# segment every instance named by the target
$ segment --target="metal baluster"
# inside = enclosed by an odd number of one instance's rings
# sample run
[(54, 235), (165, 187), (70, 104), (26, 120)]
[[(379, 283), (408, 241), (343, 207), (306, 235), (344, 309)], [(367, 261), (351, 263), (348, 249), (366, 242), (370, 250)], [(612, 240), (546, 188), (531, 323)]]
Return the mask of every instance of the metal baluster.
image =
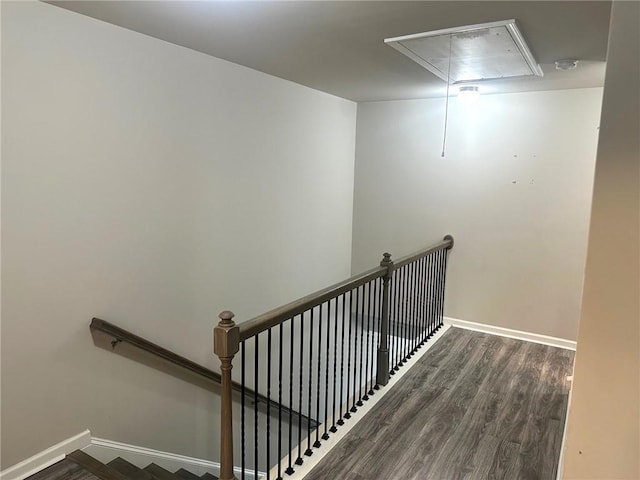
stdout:
[(246, 362), (245, 343), (244, 340), (241, 344), (241, 480), (245, 480), (246, 462), (246, 457), (245, 424), (245, 419), (246, 377), (245, 371), (246, 369)]
[(448, 250), (444, 248), (441, 252), (441, 263), (440, 286), (440, 303), (439, 318), (438, 329), (442, 328), (443, 322), (444, 303), (445, 289), (445, 284), (446, 268), (447, 256)]
[(270, 327), (267, 332), (267, 402), (266, 425), (266, 471), (268, 472), (270, 468), (270, 441), (271, 401), (271, 383), (272, 361), (271, 357), (272, 351), (272, 330)]
[(279, 345), (278, 368), (278, 436), (277, 455), (278, 461), (277, 468), (277, 480), (282, 480), (282, 470), (281, 466), (282, 452), (282, 387), (283, 361), (283, 349), (282, 345), (283, 339), (283, 323), (280, 323), (279, 328)]
[(409, 331), (408, 346), (408, 353), (407, 357), (410, 358), (413, 356), (414, 348), (415, 330), (415, 326), (413, 308), (413, 302), (414, 294), (413, 296), (414, 276), (414, 263), (412, 263), (407, 266), (407, 296), (406, 300), (407, 316), (409, 324), (408, 327)]
[(289, 475), (294, 474), (294, 470), (292, 466), (292, 451), (293, 447), (292, 440), (293, 418), (292, 419), (293, 403), (293, 389), (294, 387), (293, 382), (294, 360), (294, 329), (295, 317), (290, 319), (289, 361), (289, 411), (288, 415), (289, 419), (288, 426), (288, 465), (284, 472)]
[(301, 424), (302, 420), (303, 387), (303, 365), (304, 343), (304, 314), (300, 314), (300, 344), (299, 367), (299, 394), (298, 417), (298, 457), (295, 462), (298, 465), (302, 465), (303, 461), (301, 449), (302, 443), (302, 428)]
[[(384, 286), (382, 277), (376, 280), (377, 292), (375, 296), (376, 306), (376, 314), (374, 314), (374, 321), (377, 334), (377, 339), (376, 343), (380, 343), (382, 336), (382, 331), (381, 333), (383, 319), (382, 308), (382, 301)], [(376, 353), (376, 362), (375, 369), (376, 375), (374, 379), (372, 379), (373, 385), (373, 390), (375, 391), (380, 389), (378, 374), (380, 367), (380, 355)], [(373, 344), (374, 352), (377, 347)]]
[(258, 465), (259, 461), (258, 442), (259, 437), (258, 414), (258, 398), (259, 376), (259, 333), (255, 337), (254, 364), (254, 462), (255, 474), (254, 478), (258, 479)]
[[(358, 361), (357, 363), (358, 355), (358, 315), (359, 299), (360, 287), (357, 287), (355, 291), (356, 292), (355, 321), (351, 320), (354, 325), (355, 332), (354, 335), (354, 341), (353, 348), (354, 346), (353, 383), (353, 401), (351, 409), (351, 412), (356, 412), (357, 410), (356, 404), (357, 390), (357, 383)], [(354, 316), (354, 312), (352, 308), (351, 315)]]
[(430, 284), (429, 304), (430, 312), (430, 320), (429, 337), (433, 337), (435, 322), (435, 304), (436, 270), (436, 253), (431, 253)]
[(334, 340), (333, 344), (334, 348), (333, 361), (333, 404), (332, 425), (329, 430), (330, 432), (334, 433), (337, 431), (336, 424), (336, 420), (337, 394), (338, 390), (336, 385), (337, 375), (337, 360), (338, 338), (338, 298), (335, 299), (334, 316)]
[[(328, 397), (329, 389), (329, 368), (330, 346), (331, 303), (331, 299), (327, 302), (326, 329), (325, 371), (325, 399), (324, 404), (325, 408), (324, 415), (324, 432), (322, 436), (323, 441), (329, 439), (328, 430), (328, 405), (329, 401)], [(334, 339), (334, 346), (335, 344), (335, 337)]]
[(351, 313), (353, 308), (353, 289), (349, 295), (349, 322), (348, 329), (347, 370), (347, 381), (346, 412), (343, 417), (347, 419), (351, 418), (351, 415), (349, 411), (350, 393), (351, 360), (352, 330), (353, 324), (352, 317)]
[(391, 369), (390, 374), (395, 375), (398, 370), (398, 282), (399, 270), (393, 271), (393, 276), (391, 280), (391, 307), (390, 322), (394, 322), (391, 325), (391, 330), (393, 333), (391, 359)]
[(410, 274), (409, 265), (406, 265), (403, 269), (403, 308), (404, 328), (403, 341), (404, 351), (402, 364), (404, 364), (408, 361), (410, 350), (411, 328), (411, 322), (408, 309), (409, 285), (409, 280)]
[(401, 345), (400, 358), (400, 366), (404, 365), (407, 360), (407, 283), (407, 267), (405, 266), (400, 269), (400, 316), (401, 320), (400, 329), (401, 327), (400, 336)]
[(421, 321), (420, 346), (424, 345), (426, 338), (425, 332), (426, 330), (426, 305), (425, 301), (426, 279), (425, 270), (426, 272), (426, 264), (427, 260), (426, 257), (422, 257), (420, 264), (420, 276), (419, 280), (420, 286), (419, 305), (420, 317)]
[(412, 324), (412, 347), (411, 356), (413, 356), (417, 349), (418, 341), (417, 341), (419, 336), (418, 331), (418, 319), (416, 309), (417, 287), (418, 289), (417, 274), (417, 269), (419, 260), (412, 263), (411, 268), (411, 274), (410, 287), (411, 285), (410, 305)]
[[(364, 382), (363, 386), (364, 390), (364, 394), (362, 398), (366, 402), (369, 398), (368, 394), (369, 374), (370, 348), (369, 349), (370, 341), (371, 315), (371, 281), (366, 284), (367, 293), (366, 298), (367, 324), (365, 348), (366, 352), (364, 374)], [(363, 322), (363, 329), (364, 327), (364, 320)]]
[(310, 308), (310, 329), (309, 352), (309, 372), (308, 395), (308, 419), (309, 417), (307, 428), (307, 448), (305, 452), (305, 456), (310, 456), (314, 453), (311, 449), (311, 421), (310, 423), (312, 408), (312, 394), (313, 372), (313, 341), (314, 319), (314, 309)]
[(359, 317), (360, 321), (360, 338), (359, 359), (359, 363), (360, 367), (359, 371), (358, 394), (358, 399), (357, 406), (359, 407), (363, 406), (362, 385), (363, 387), (363, 358), (364, 352), (363, 348), (364, 336), (364, 306), (366, 297), (365, 294), (365, 287), (364, 285), (360, 287), (362, 290), (362, 300), (358, 307), (359, 307), (360, 313)]
[(318, 424), (316, 428), (316, 438), (314, 443), (314, 447), (317, 448), (321, 446), (319, 439), (320, 425), (319, 427), (320, 419), (320, 396), (321, 374), (321, 364), (322, 342), (322, 326), (323, 314), (322, 303), (318, 308), (319, 317), (318, 322), (318, 352), (317, 371), (316, 394), (316, 417)]
[[(369, 316), (368, 326), (369, 326), (367, 338), (368, 346), (368, 354), (370, 357), (370, 364), (371, 368), (368, 372), (368, 379), (370, 383), (369, 389), (366, 395), (370, 396), (374, 394), (374, 378), (373, 374), (374, 370), (374, 358), (375, 352), (374, 347), (377, 343), (375, 334), (376, 314), (377, 286), (379, 279), (372, 280), (373, 286), (373, 295), (370, 299), (370, 305), (373, 304), (371, 311), (371, 316)], [(371, 335), (371, 340), (369, 340), (369, 332)]]
[[(347, 294), (342, 294), (341, 298), (342, 300), (342, 310), (341, 343), (341, 348), (340, 375), (340, 391), (339, 418), (336, 423), (340, 426), (344, 425), (343, 415), (343, 411), (342, 407), (344, 403), (344, 370), (345, 332), (346, 310), (346, 300), (345, 295)], [(348, 367), (347, 369), (347, 376), (348, 374)], [(348, 394), (348, 387), (347, 389), (347, 396)]]

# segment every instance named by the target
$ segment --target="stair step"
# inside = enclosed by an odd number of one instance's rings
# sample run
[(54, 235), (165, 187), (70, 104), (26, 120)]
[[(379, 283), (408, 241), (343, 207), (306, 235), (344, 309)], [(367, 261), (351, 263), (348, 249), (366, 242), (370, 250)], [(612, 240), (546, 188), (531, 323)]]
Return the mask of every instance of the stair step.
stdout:
[(66, 459), (76, 464), (100, 479), (105, 480), (129, 480), (126, 476), (114, 469), (106, 465), (87, 454), (79, 450), (76, 450), (66, 456)]
[(200, 480), (200, 477), (188, 471), (183, 468), (181, 468), (175, 472), (175, 475), (179, 476), (181, 479), (186, 480)]
[(99, 480), (99, 478), (70, 460), (66, 458), (28, 477), (27, 480)]
[(180, 477), (161, 467), (154, 463), (153, 463), (144, 468), (143, 470), (147, 472), (153, 476), (157, 480), (181, 480)]
[(107, 465), (113, 468), (132, 480), (154, 480), (154, 477), (149, 473), (140, 468), (124, 459), (118, 456), (117, 458), (107, 463)]
[(205, 473), (201, 477), (200, 476), (201, 480), (219, 480), (218, 477), (215, 476), (209, 473)]

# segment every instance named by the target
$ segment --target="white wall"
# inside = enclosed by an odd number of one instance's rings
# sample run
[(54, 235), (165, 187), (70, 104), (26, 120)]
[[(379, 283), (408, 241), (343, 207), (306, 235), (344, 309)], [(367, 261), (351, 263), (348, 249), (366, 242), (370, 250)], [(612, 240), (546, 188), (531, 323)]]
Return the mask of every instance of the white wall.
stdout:
[(566, 480), (637, 480), (640, 476), (640, 138), (640, 4), (636, 2), (613, 2), (606, 74), (596, 168), (583, 301), (567, 436), (564, 475)]
[(240, 321), (343, 278), (350, 274), (356, 104), (39, 2), (2, 3), (2, 260), (2, 468), (87, 428), (100, 437), (203, 458), (217, 459), (218, 419), (215, 395), (94, 346), (87, 326), (93, 316), (104, 318), (213, 368), (211, 331), (219, 311), (232, 308)]
[(359, 271), (378, 262), (383, 251), (388, 250), (397, 258), (439, 240), (447, 233), (452, 233), (456, 240), (449, 264), (445, 315), (459, 319), (575, 340), (579, 314), (601, 95), (602, 89), (575, 90), (482, 96), (475, 106), (462, 106), (454, 97), (450, 103), (446, 156), (441, 158), (444, 117), (444, 99), (364, 103), (358, 106), (352, 271)]

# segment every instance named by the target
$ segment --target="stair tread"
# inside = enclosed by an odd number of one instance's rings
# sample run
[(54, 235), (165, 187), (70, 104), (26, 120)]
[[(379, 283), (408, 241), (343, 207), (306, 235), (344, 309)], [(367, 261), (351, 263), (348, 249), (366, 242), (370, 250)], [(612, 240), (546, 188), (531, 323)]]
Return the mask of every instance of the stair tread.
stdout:
[(201, 477), (200, 476), (201, 480), (220, 480), (216, 476), (210, 473), (205, 473)]
[(27, 480), (98, 480), (100, 479), (76, 463), (66, 458), (58, 462), (28, 477)]
[(181, 477), (176, 475), (154, 463), (151, 464), (144, 468), (143, 470), (149, 473), (157, 480), (182, 480)]
[(96, 477), (103, 480), (129, 480), (126, 476), (114, 469), (108, 466), (80, 450), (77, 450), (67, 455), (66, 459), (67, 459), (81, 467), (92, 474)]
[(149, 473), (140, 468), (124, 459), (118, 456), (117, 458), (107, 463), (107, 465), (123, 474), (132, 480), (154, 480), (154, 477)]
[(200, 480), (200, 477), (187, 470), (183, 468), (181, 468), (175, 472), (175, 474), (184, 480)]

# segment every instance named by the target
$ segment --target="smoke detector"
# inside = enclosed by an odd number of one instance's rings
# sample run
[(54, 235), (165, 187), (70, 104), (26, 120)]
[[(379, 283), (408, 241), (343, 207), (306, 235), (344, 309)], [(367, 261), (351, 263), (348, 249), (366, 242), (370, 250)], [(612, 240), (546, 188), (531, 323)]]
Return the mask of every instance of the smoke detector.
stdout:
[(557, 70), (565, 71), (570, 70), (572, 70), (576, 68), (578, 63), (578, 60), (570, 59), (562, 59), (564, 60), (559, 60), (555, 62), (555, 66)]
[(440, 78), (451, 83), (475, 82), (516, 77), (543, 76), (543, 72), (532, 54), (516, 24), (515, 19), (445, 29), (385, 39), (385, 43), (407, 56)]

